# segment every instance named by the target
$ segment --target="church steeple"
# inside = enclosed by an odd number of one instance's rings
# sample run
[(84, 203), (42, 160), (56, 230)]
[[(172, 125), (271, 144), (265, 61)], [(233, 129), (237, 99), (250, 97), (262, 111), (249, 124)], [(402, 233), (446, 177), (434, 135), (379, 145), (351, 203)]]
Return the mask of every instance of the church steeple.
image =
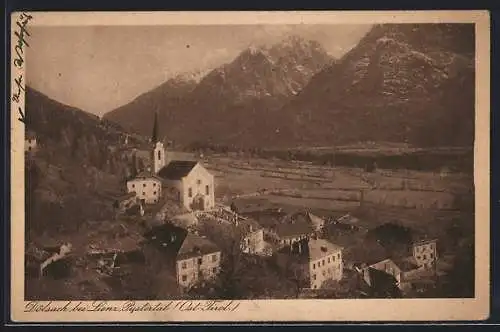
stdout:
[(158, 113), (156, 110), (154, 118), (153, 130), (151, 139), (152, 143), (156, 143), (159, 141), (158, 124)]

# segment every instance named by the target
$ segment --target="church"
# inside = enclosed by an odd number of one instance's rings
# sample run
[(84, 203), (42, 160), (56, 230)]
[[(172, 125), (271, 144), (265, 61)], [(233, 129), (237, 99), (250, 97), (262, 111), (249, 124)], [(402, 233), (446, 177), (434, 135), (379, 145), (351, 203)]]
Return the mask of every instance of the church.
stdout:
[[(152, 145), (151, 158), (151, 163), (152, 169), (147, 177), (153, 183), (159, 179), (162, 186), (161, 192), (163, 196), (177, 202), (189, 211), (200, 210), (209, 210), (213, 209), (215, 205), (214, 189), (214, 176), (204, 168), (199, 161), (175, 157), (179, 154), (167, 150), (159, 138), (158, 127), (158, 115), (155, 113), (153, 132), (151, 140)], [(154, 202), (158, 202), (158, 196), (149, 198), (143, 197), (145, 203)], [(145, 174), (141, 173), (141, 179), (147, 181)], [(161, 191), (152, 191), (157, 195)], [(133, 189), (128, 185), (129, 192)], [(132, 182), (137, 181), (134, 179), (129, 181)]]

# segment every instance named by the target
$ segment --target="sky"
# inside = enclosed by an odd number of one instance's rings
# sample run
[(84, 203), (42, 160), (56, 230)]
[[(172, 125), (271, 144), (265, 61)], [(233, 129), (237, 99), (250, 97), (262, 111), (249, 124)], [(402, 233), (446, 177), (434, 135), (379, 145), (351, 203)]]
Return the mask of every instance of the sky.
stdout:
[(351, 49), (370, 29), (371, 25), (303, 25), (273, 25), (199, 26), (116, 26), (34, 27), (30, 29), (29, 46), (26, 58), (26, 68), (27, 84), (33, 88), (58, 101), (100, 116), (131, 101), (139, 95), (150, 90), (178, 74), (196, 72), (206, 72), (232, 60), (247, 47), (273, 44), (290, 35), (296, 35), (320, 42), (330, 55), (338, 58)]

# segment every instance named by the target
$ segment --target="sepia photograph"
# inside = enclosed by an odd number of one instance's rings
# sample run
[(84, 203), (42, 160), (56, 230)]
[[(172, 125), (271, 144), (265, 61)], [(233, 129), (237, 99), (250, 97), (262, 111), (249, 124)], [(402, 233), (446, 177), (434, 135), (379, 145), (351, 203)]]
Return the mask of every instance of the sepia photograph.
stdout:
[[(163, 19), (121, 20), (78, 20), (64, 19), (65, 13), (25, 13), (13, 18), (13, 66), (23, 70), (21, 77), (12, 77), (13, 122), (18, 130), (12, 137), (13, 163), (19, 160), (12, 184), (20, 216), (12, 220), (15, 274), (21, 314), (97, 312), (101, 314), (172, 311), (241, 315), (252, 312), (252, 320), (266, 317), (264, 306), (282, 300), (296, 307), (312, 305), (301, 314), (283, 313), (286, 320), (305, 320), (326, 299), (334, 312), (347, 299), (357, 306), (384, 307), (369, 300), (383, 300), (398, 309), (409, 299), (419, 301), (419, 307), (431, 311), (429, 300), (478, 300), (478, 274), (483, 274), (480, 289), (489, 289), (488, 219), (487, 204), (478, 219), (478, 163), (487, 168), (488, 160), (479, 161), (477, 153), (488, 151), (489, 127), (478, 127), (478, 119), (488, 126), (489, 100), (478, 110), (478, 16), (488, 25), (488, 15), (482, 13), (455, 20), (410, 20), (376, 16), (372, 19), (320, 19), (315, 23), (308, 15), (288, 17), (285, 12), (251, 20), (251, 13), (222, 14), (222, 20), (173, 20), (175, 12)], [(341, 319), (353, 316), (324, 313), (321, 318)], [(463, 312), (444, 312), (442, 318), (459, 317)], [(483, 182), (481, 201), (490, 200)], [(489, 64), (488, 49), (481, 60)], [(487, 33), (483, 45), (490, 45)], [(479, 317), (489, 314), (480, 310)]]

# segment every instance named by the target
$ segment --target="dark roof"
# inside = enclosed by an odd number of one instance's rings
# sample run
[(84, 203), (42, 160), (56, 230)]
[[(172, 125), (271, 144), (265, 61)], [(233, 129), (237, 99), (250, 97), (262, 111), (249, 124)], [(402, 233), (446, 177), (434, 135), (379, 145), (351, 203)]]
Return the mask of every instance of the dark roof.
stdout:
[(345, 251), (344, 255), (344, 259), (352, 264), (361, 265), (363, 264), (370, 265), (377, 263), (386, 259), (390, 257), (388, 251), (381, 245), (375, 241), (366, 240), (362, 245), (356, 244), (350, 247)]
[(158, 172), (158, 176), (164, 179), (171, 180), (179, 180), (184, 177), (188, 175), (198, 162), (197, 161), (177, 160), (172, 160), (168, 165), (164, 167)]
[(406, 272), (414, 270), (419, 268), (416, 261), (413, 257), (408, 257), (404, 258), (393, 258), (394, 263), (402, 270), (400, 271)]
[(277, 225), (276, 229), (276, 233), (281, 237), (288, 237), (302, 235), (307, 235), (313, 233), (314, 231), (311, 224), (308, 223), (303, 221), (296, 221), (298, 222), (288, 223), (284, 223)]
[(184, 259), (197, 256), (201, 254), (204, 255), (212, 253), (219, 252), (220, 250), (216, 245), (207, 239), (191, 233), (188, 233), (184, 240), (182, 245), (177, 255), (177, 259)]
[(185, 229), (171, 224), (165, 224), (153, 227), (153, 228), (145, 234), (145, 237), (159, 249), (170, 256), (176, 256), (177, 259), (184, 259), (197, 256), (200, 254), (208, 254), (220, 251), (216, 245), (207, 239), (187, 232)]

